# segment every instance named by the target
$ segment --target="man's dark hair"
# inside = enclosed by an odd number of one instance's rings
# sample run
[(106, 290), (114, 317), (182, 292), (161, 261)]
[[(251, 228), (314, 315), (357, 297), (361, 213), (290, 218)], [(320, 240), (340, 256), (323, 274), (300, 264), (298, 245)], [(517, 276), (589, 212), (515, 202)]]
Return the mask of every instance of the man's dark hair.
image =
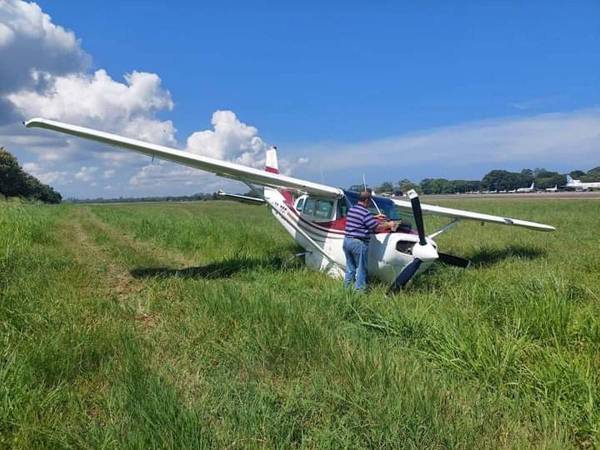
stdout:
[(359, 195), (359, 200), (362, 202), (368, 201), (372, 199), (372, 195), (370, 191), (361, 191)]

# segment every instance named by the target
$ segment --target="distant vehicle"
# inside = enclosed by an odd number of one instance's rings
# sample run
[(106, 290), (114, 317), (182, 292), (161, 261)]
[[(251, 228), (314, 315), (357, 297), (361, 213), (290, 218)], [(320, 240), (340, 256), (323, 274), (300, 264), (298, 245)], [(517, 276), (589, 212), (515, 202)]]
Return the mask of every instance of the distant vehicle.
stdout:
[(567, 175), (567, 183), (565, 187), (569, 189), (573, 189), (577, 191), (587, 191), (593, 189), (600, 189), (600, 182), (582, 182), (579, 180), (574, 180), (571, 176)]
[[(249, 167), (104, 132), (45, 119), (32, 119), (26, 123), (26, 127), (39, 127), (123, 148), (219, 175), (245, 183), (259, 198), (221, 192), (220, 196), (241, 201), (267, 205), (277, 220), (305, 251), (303, 255), (308, 266), (336, 276), (343, 275), (346, 261), (343, 249), (347, 211), (360, 199), (358, 193), (331, 186), (279, 174), (277, 152), (275, 147), (267, 151), (264, 171)], [(374, 211), (381, 220), (391, 219), (398, 221), (393, 231), (376, 233), (369, 243), (368, 274), (387, 282), (392, 290), (401, 289), (418, 273), (437, 261), (464, 268), (471, 263), (466, 259), (439, 251), (435, 238), (450, 229), (461, 220), (491, 223), (540, 231), (555, 231), (552, 226), (511, 218), (425, 204), (421, 204), (418, 194), (413, 189), (407, 193), (408, 199), (400, 199), (374, 196), (372, 200)], [(429, 234), (425, 233), (424, 213), (448, 218), (449, 222)], [(411, 223), (403, 223), (401, 214), (412, 217)]]
[(532, 182), (531, 186), (527, 188), (520, 188), (515, 191), (518, 193), (530, 193), (535, 192), (535, 184), (536, 183)]
[(554, 187), (550, 188), (546, 188), (545, 191), (548, 192), (557, 192), (558, 190), (558, 188), (556, 184)]

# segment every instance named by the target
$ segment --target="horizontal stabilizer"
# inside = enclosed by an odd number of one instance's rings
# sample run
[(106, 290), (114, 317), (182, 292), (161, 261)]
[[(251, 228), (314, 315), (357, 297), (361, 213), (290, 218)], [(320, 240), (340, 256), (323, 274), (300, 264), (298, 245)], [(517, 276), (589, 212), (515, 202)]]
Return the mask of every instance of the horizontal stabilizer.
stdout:
[(217, 194), (220, 198), (229, 199), (249, 204), (261, 205), (266, 203), (264, 199), (255, 197), (248, 196), (237, 194), (232, 194), (226, 193), (222, 191), (218, 191)]

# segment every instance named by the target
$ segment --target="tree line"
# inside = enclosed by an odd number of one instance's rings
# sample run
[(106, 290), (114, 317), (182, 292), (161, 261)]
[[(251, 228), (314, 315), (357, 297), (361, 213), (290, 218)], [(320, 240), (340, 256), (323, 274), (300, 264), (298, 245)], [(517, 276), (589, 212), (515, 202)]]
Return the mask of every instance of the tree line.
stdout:
[(218, 194), (216, 193), (197, 193), (192, 195), (170, 196), (158, 196), (136, 197), (101, 198), (103, 197), (84, 199), (67, 199), (66, 202), (73, 203), (124, 203), (147, 202), (177, 202), (215, 200), (219, 199)]
[[(391, 193), (406, 192), (411, 189), (424, 194), (447, 194), (489, 191), (510, 191), (529, 186), (535, 182), (535, 188), (542, 189), (555, 187), (564, 188), (567, 183), (567, 174), (562, 174), (542, 168), (524, 169), (519, 172), (512, 172), (504, 170), (491, 170), (480, 180), (454, 180), (443, 178), (425, 178), (419, 183), (415, 183), (408, 179), (403, 179), (395, 183), (387, 181), (378, 186), (374, 187), (376, 193)], [(587, 171), (577, 170), (570, 171), (568, 175), (575, 179), (579, 179), (584, 182), (600, 181), (600, 166)], [(359, 191), (363, 189), (363, 184), (350, 186), (350, 190)]]
[(6, 197), (17, 197), (49, 203), (60, 203), (63, 197), (51, 187), (45, 184), (41, 183), (38, 179), (24, 171), (15, 157), (4, 148), (0, 146), (0, 194)]

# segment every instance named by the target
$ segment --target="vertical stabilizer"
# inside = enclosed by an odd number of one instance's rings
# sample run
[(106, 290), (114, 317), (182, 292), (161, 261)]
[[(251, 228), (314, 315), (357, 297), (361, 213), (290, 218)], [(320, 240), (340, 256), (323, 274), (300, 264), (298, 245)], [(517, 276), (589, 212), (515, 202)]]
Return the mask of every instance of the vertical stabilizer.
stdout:
[(279, 173), (277, 149), (275, 145), (266, 151), (266, 156), (265, 171), (272, 173)]

